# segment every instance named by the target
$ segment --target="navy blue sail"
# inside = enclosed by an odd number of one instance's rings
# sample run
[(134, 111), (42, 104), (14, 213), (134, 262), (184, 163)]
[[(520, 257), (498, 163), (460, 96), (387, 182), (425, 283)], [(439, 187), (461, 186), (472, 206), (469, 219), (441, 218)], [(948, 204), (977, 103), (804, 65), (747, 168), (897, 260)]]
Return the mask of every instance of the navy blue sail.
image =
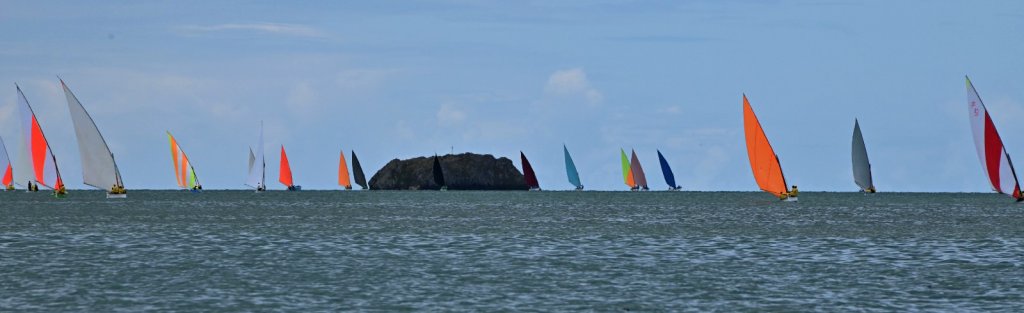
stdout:
[(662, 171), (666, 182), (668, 185), (670, 190), (678, 190), (682, 188), (676, 185), (675, 177), (667, 161), (661, 153), (659, 149), (657, 152)]

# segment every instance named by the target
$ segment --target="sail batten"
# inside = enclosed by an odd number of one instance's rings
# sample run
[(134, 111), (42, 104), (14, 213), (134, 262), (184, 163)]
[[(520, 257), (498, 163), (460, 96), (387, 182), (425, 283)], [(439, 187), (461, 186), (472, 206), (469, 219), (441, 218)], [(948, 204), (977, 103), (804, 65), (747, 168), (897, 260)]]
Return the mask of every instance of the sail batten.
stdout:
[(124, 187), (114, 157), (94, 121), (77, 98), (68, 87), (62, 79), (61, 84), (65, 94), (77, 138), (82, 166), (83, 180), (86, 185), (105, 190), (115, 187)]
[(584, 189), (580, 179), (579, 174), (572, 158), (568, 151), (566, 146), (563, 145), (564, 156), (566, 169), (568, 180), (576, 189)]
[(523, 152), (521, 150), (521, 160), (525, 182), (527, 186), (531, 189), (539, 189), (539, 183), (537, 179), (534, 171), (528, 160)]
[(745, 95), (743, 97), (744, 129), (748, 156), (753, 174), (758, 185), (761, 190), (771, 193), (777, 196), (782, 197), (788, 193), (788, 189), (783, 174), (779, 160), (771, 146), (750, 104)]
[(994, 191), (1008, 195), (1019, 200), (1023, 199), (1017, 177), (1008, 153), (1006, 151), (1004, 145), (988, 111), (970, 80), (965, 77), (968, 96), (967, 101), (973, 136), (979, 158), (983, 169)]
[(674, 190), (680, 187), (676, 185), (676, 181), (674, 175), (674, 174), (666, 159), (658, 149), (656, 154), (658, 154), (659, 160), (665, 181), (669, 188)]
[(861, 130), (859, 126), (859, 121), (855, 120), (855, 125), (852, 140), (852, 164), (855, 183), (864, 191), (873, 192), (874, 188), (872, 179), (871, 168)]

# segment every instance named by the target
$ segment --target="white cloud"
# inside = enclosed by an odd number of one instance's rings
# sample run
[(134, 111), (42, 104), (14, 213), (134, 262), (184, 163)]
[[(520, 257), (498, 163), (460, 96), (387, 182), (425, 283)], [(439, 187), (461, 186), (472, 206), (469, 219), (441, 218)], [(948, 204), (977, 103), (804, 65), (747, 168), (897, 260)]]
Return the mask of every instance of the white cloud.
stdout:
[(446, 126), (450, 126), (462, 123), (466, 119), (467, 115), (465, 111), (459, 108), (455, 105), (451, 103), (443, 103), (437, 113), (438, 122), (442, 125)]
[(325, 38), (329, 36), (326, 33), (318, 29), (304, 25), (277, 23), (252, 23), (238, 24), (231, 23), (227, 24), (209, 25), (204, 26), (198, 25), (190, 25), (178, 27), (181, 30), (190, 33), (206, 33), (230, 31), (242, 31), (259, 32), (287, 36), (317, 38)]
[(545, 88), (545, 92), (550, 95), (566, 97), (581, 97), (586, 100), (588, 104), (599, 104), (603, 99), (603, 94), (591, 85), (584, 70), (580, 68), (573, 69), (568, 69), (555, 71), (549, 78)]

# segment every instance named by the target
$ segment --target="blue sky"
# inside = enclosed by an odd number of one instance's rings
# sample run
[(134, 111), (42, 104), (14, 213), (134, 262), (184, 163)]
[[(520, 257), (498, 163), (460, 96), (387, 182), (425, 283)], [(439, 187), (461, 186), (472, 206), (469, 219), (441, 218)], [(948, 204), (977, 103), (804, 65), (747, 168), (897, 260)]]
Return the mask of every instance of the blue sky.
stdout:
[(994, 118), (1011, 156), (1024, 160), (1024, 95), (1024, 39), (1024, 3), (1017, 1), (333, 1), (303, 3), (211, 1), (152, 2), (0, 1), (0, 81), (9, 85), (0, 102), (0, 132), (13, 152), (19, 133), (14, 83), (20, 84), (37, 112), (69, 187), (84, 188), (70, 116), (56, 75), (63, 77), (95, 119), (114, 153), (128, 188), (174, 188), (165, 130), (171, 130), (190, 156), (206, 188), (241, 188), (246, 175), (247, 146), (255, 144), (258, 122), (266, 121), (268, 181), (276, 181), (279, 144), (287, 146), (296, 182), (307, 188), (335, 189), (338, 150), (356, 150), (369, 176), (393, 158), (469, 151), (511, 157), (517, 166), (520, 149), (530, 158), (544, 189), (567, 189), (561, 145), (569, 146), (587, 189), (622, 190), (618, 148), (636, 148), (654, 189), (664, 189), (655, 151), (660, 148), (674, 168), (679, 183), (687, 190), (756, 190), (743, 143), (741, 94), (746, 92), (780, 158), (788, 180), (806, 190), (855, 191), (850, 164), (850, 140), (854, 118), (859, 118), (880, 191), (990, 191), (971, 142), (963, 75), (970, 75)]

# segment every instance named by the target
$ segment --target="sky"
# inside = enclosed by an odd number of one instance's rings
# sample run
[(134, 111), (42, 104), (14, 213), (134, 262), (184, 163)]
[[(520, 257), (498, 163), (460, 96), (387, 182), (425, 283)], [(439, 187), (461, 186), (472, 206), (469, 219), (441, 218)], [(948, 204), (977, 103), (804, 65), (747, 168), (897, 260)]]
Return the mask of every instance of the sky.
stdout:
[(308, 189), (337, 189), (338, 151), (356, 151), (368, 177), (392, 159), (449, 153), (473, 152), (508, 157), (519, 167), (518, 152), (527, 154), (543, 189), (572, 189), (565, 176), (562, 145), (568, 146), (587, 189), (624, 190), (618, 149), (636, 149), (653, 189), (666, 189), (658, 166), (657, 149), (667, 157), (683, 190), (757, 190), (745, 151), (741, 98), (746, 93), (779, 157), (788, 181), (806, 191), (856, 191), (851, 168), (851, 137), (855, 117), (860, 122), (879, 191), (990, 192), (975, 151), (966, 108), (965, 75), (970, 75), (1013, 157), (1024, 157), (1024, 70), (1024, 1), (445, 1), (0, 1), (0, 80), (9, 86), (0, 95), (0, 134), (14, 152), (20, 136), (15, 84), (21, 86), (39, 118), (69, 188), (84, 188), (72, 122), (57, 77), (63, 78), (92, 116), (110, 146), (128, 189), (176, 189), (165, 130), (172, 132), (192, 161), (206, 189), (244, 189), (249, 146), (257, 144), (259, 121), (264, 121), (269, 187), (283, 189), (276, 181), (280, 146), (286, 147), (296, 183)]

